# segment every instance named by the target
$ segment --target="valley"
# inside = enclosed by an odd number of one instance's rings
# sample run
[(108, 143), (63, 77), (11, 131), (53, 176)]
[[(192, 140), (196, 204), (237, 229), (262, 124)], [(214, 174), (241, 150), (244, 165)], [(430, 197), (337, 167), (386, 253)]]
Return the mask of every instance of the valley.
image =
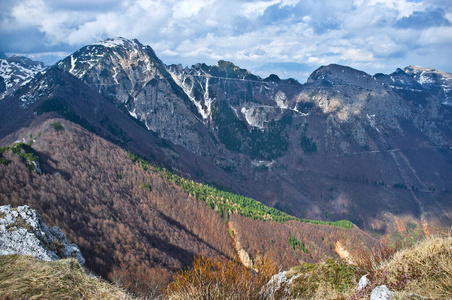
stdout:
[[(281, 79), (275, 74), (263, 79), (227, 61), (221, 60), (214, 67), (201, 63), (187, 67), (164, 64), (151, 48), (135, 40), (115, 38), (85, 46), (47, 69), (40, 63), (18, 58), (0, 61), (0, 144), (2, 148), (0, 170), (0, 204), (28, 205), (39, 212), (46, 223), (60, 227), (71, 241), (77, 244), (85, 257), (87, 267), (103, 277), (127, 286), (138, 280), (144, 289), (168, 283), (175, 272), (189, 265), (197, 255), (229, 258), (239, 253), (242, 263), (252, 267), (264, 255), (269, 255), (285, 270), (301, 263), (319, 263), (326, 257), (354, 257), (384, 241), (409, 245), (424, 237), (449, 230), (452, 225), (452, 74), (432, 69), (410, 66), (390, 74), (370, 75), (346, 66), (332, 65), (319, 67), (303, 85), (293, 79)], [(26, 158), (27, 151), (38, 157), (41, 174), (35, 171)]]

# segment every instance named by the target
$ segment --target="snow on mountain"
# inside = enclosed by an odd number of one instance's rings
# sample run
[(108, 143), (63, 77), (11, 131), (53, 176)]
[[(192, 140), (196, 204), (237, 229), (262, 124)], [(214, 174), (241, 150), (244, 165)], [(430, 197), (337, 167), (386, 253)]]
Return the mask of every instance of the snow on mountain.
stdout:
[(403, 70), (416, 81), (425, 89), (432, 93), (437, 95), (442, 100), (442, 104), (452, 106), (452, 74), (446, 72), (431, 68), (424, 68), (416, 66), (408, 66)]
[(25, 57), (17, 56), (13, 56), (6, 59), (0, 59), (0, 99), (3, 99), (6, 94), (17, 89), (20, 86), (26, 83), (38, 73), (44, 71), (46, 67), (42, 62), (37, 62)]

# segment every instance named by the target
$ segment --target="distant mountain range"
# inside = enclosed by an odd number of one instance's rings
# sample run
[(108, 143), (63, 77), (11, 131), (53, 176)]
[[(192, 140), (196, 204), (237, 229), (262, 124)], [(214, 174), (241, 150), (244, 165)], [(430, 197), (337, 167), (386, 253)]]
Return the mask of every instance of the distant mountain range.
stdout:
[[(439, 70), (410, 66), (388, 75), (382, 74), (370, 75), (346, 66), (334, 65), (323, 66), (314, 71), (304, 84), (272, 74), (264, 79), (223, 59), (213, 66), (201, 63), (184, 68), (180, 65), (165, 65), (151, 48), (135, 40), (116, 38), (85, 46), (51, 67), (19, 57), (2, 59), (0, 73), (0, 145), (10, 145), (18, 140), (36, 140), (33, 144), (46, 159), (48, 172), (59, 172), (66, 182), (83, 175), (85, 181), (96, 172), (88, 167), (76, 175), (82, 157), (96, 164), (100, 150), (108, 160), (110, 146), (91, 149), (88, 156), (83, 151), (88, 147), (83, 136), (93, 134), (187, 178), (227, 191), (247, 196), (299, 218), (328, 221), (349, 220), (375, 237), (387, 236), (393, 239), (409, 241), (423, 235), (450, 228), (452, 221), (452, 75)], [(76, 140), (83, 144), (74, 154), (72, 164), (52, 156), (52, 138), (58, 140), (55, 155), (63, 155), (65, 139), (71, 144)], [(41, 144), (36, 136), (49, 130), (47, 120), (59, 117), (71, 122), (65, 123), (67, 138), (51, 132)], [(48, 206), (25, 195), (18, 197), (12, 192), (2, 198), (2, 203), (9, 204), (12, 198), (25, 200), (50, 211)], [(167, 221), (179, 230), (193, 232), (188, 223), (172, 214)], [(48, 213), (43, 215), (63, 223), (62, 216), (71, 212)], [(171, 259), (159, 257), (164, 261), (187, 263), (175, 253)], [(69, 237), (74, 238), (80, 232), (65, 224)], [(107, 254), (92, 250), (103, 257), (100, 266), (111, 264), (105, 261)], [(92, 246), (78, 242), (82, 252)], [(128, 172), (122, 164), (115, 172)], [(139, 199), (124, 191), (126, 199)], [(103, 183), (100, 173), (94, 182)], [(96, 265), (95, 261), (87, 257), (88, 264)], [(20, 180), (7, 183), (20, 186)], [(78, 125), (91, 132), (79, 131)], [(56, 162), (66, 167), (61, 171)]]

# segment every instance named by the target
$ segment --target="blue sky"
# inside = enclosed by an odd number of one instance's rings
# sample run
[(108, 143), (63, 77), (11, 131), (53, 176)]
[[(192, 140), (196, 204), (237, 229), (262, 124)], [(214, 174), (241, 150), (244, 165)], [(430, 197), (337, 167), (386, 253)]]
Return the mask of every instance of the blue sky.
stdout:
[[(276, 74), (283, 72), (275, 66), (291, 66), (284, 77), (292, 75), (302, 81), (310, 70), (331, 63), (345, 64), (372, 74), (379, 72), (389, 73), (412, 64), (452, 72), (452, 0), (444, 0), (261, 0), (64, 0), (0, 0), (0, 51), (9, 54), (23, 54), (49, 63), (65, 56), (88, 44), (111, 37), (137, 38), (142, 43), (151, 46), (165, 63), (180, 63), (190, 65), (199, 62), (214, 64), (220, 59), (229, 60), (242, 67), (263, 72), (260, 66), (270, 63), (286, 63), (272, 65)], [(296, 64), (300, 64), (300, 73), (296, 71)]]

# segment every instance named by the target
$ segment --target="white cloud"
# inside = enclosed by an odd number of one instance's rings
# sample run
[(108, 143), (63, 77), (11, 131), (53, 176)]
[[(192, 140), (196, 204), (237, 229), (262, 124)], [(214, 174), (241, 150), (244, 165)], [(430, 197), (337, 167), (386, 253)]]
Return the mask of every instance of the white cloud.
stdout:
[(248, 2), (243, 4), (241, 8), (242, 8), (240, 13), (241, 13), (248, 18), (253, 19), (257, 18), (259, 16), (263, 15), (263, 14), (268, 7), (281, 2), (279, 1), (281, 0), (274, 0), (270, 1), (262, 1)]
[[(24, 33), (23, 40), (33, 44), (36, 52), (42, 52), (41, 47), (47, 47), (45, 51), (65, 51), (72, 45), (74, 52), (77, 47), (109, 37), (121, 36), (129, 38), (136, 38), (154, 48), (164, 61), (168, 57), (173, 63), (178, 57), (185, 62), (208, 62), (219, 59), (229, 59), (242, 65), (272, 62), (292, 62), (316, 64), (339, 63), (365, 67), (369, 70), (381, 69), (390, 70), (404, 66), (408, 58), (414, 60), (410, 64), (442, 62), (447, 70), (452, 70), (452, 62), (443, 57), (447, 51), (440, 51), (435, 48), (452, 49), (452, 27), (434, 27), (402, 28), (395, 26), (396, 22), (417, 12), (426, 12), (441, 9), (444, 13), (444, 17), (452, 22), (452, 2), (441, 0), (422, 1), (396, 0), (250, 0), (245, 2), (240, 0), (70, 0), (15, 0), (0, 16), (0, 39), (6, 45), (18, 45), (19, 37), (13, 38), (15, 30)], [(29, 39), (26, 32), (40, 32), (41, 36)], [(15, 52), (11, 48), (4, 52)], [(16, 52), (24, 51), (18, 48)]]

